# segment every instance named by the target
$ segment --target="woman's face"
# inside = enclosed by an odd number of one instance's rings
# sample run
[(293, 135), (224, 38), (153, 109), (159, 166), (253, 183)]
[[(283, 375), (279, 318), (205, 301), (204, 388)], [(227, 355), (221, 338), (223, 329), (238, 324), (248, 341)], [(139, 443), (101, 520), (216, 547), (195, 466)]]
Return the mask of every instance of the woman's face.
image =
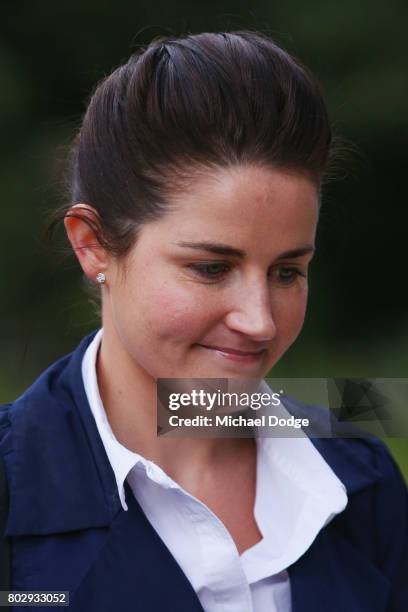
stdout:
[(133, 363), (154, 378), (235, 377), (251, 378), (264, 377), (298, 336), (304, 320), (308, 290), (307, 271), (313, 252), (318, 215), (318, 196), (316, 186), (303, 175), (285, 173), (281, 170), (251, 166), (241, 166), (198, 178), (189, 191), (178, 195), (172, 202), (176, 207), (159, 220), (144, 225), (137, 241), (126, 259), (126, 274), (122, 262), (111, 260), (108, 267), (103, 309), (104, 327), (114, 336)]

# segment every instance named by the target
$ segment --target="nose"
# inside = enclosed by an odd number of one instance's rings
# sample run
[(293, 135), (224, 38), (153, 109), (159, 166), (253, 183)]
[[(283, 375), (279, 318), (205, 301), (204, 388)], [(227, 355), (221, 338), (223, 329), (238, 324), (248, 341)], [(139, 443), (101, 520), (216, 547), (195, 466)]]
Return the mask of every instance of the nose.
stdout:
[(272, 313), (272, 303), (270, 293), (270, 288), (265, 284), (261, 282), (253, 285), (244, 291), (241, 291), (237, 294), (235, 303), (231, 305), (225, 320), (229, 328), (244, 334), (254, 340), (266, 342), (271, 340), (275, 337), (277, 329)]

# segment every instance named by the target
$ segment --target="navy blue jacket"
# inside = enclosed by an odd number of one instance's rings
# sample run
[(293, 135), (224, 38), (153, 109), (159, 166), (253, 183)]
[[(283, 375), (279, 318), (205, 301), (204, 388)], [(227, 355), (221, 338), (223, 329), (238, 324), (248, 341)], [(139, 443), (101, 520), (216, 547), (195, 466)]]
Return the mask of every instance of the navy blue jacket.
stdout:
[[(101, 441), (86, 397), (81, 374), (82, 357), (94, 334), (85, 338), (74, 352), (53, 364), (19, 399), (0, 409), (0, 450), (5, 462), (10, 491), (10, 505), (6, 532), (12, 543), (12, 588), (16, 590), (69, 590), (71, 612), (202, 612), (202, 607), (192, 587), (175, 560), (149, 523), (126, 482), (127, 512), (122, 509), (113, 472)], [(347, 488), (349, 502), (345, 510), (322, 530), (306, 553), (288, 569), (291, 583), (293, 612), (408, 612), (408, 499), (406, 486), (397, 467), (383, 443), (375, 439), (322, 439), (311, 440), (318, 450)]]

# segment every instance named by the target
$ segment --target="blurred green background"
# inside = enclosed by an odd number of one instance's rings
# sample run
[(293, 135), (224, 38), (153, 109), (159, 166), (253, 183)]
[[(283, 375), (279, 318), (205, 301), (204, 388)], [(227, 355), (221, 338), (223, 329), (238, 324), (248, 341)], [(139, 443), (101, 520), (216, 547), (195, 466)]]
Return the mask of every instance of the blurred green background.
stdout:
[[(1, 215), (0, 270), (1, 283), (0, 402), (10, 401), (56, 358), (74, 348), (82, 336), (99, 325), (74, 258), (61, 258), (62, 232), (53, 250), (46, 248), (41, 237), (46, 214), (65, 199), (62, 175), (67, 148), (84, 112), (84, 103), (96, 82), (127, 57), (133, 49), (157, 35), (254, 27), (267, 33), (311, 67), (323, 83), (333, 123), (337, 131), (354, 144), (355, 153), (343, 162), (342, 178), (326, 187), (318, 240), (318, 253), (312, 268), (308, 316), (302, 336), (270, 374), (278, 376), (407, 377), (408, 364), (407, 349), (408, 340), (406, 252), (408, 211), (406, 200), (408, 106), (406, 30), (408, 6), (404, 0), (312, 1), (196, 2), (73, 0), (69, 2), (33, 1), (3, 3), (0, 43), (1, 88), (0, 119), (3, 144), (0, 155)], [(408, 480), (408, 438), (386, 439)]]

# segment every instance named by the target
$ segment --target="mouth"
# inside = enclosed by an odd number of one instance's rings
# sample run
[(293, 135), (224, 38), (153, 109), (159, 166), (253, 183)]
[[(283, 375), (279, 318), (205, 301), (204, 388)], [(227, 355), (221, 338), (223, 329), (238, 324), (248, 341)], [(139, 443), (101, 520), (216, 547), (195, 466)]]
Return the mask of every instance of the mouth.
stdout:
[(237, 362), (246, 363), (256, 363), (260, 361), (266, 353), (266, 349), (261, 349), (258, 351), (242, 351), (234, 349), (228, 347), (224, 347), (205, 345), (199, 345), (198, 346), (211, 351), (218, 357), (224, 359)]

